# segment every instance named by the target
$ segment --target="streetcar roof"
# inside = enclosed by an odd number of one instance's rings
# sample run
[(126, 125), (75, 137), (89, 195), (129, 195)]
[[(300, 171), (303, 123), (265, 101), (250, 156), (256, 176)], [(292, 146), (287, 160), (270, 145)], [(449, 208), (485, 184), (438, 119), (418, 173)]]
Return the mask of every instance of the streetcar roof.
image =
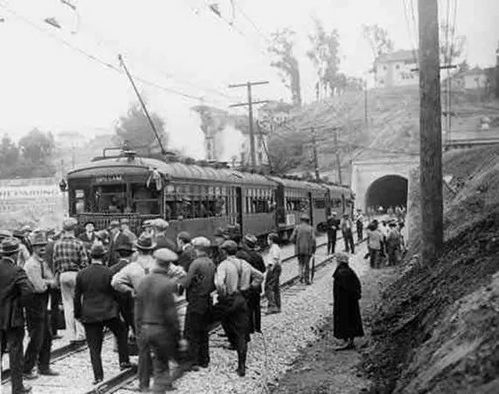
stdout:
[(88, 163), (68, 172), (68, 179), (83, 178), (87, 178), (106, 175), (134, 175), (145, 174), (154, 169), (172, 179), (183, 179), (195, 181), (214, 181), (224, 183), (247, 184), (245, 185), (275, 187), (275, 183), (268, 179), (264, 176), (257, 174), (242, 172), (227, 168), (218, 169), (210, 167), (205, 167), (193, 164), (187, 164), (176, 162), (166, 162), (151, 158), (119, 156), (99, 160)]
[(268, 176), (269, 179), (275, 182), (283, 185), (284, 187), (289, 188), (302, 189), (325, 192), (326, 191), (321, 184), (319, 184), (302, 180), (291, 179), (287, 178), (282, 178), (274, 176)]

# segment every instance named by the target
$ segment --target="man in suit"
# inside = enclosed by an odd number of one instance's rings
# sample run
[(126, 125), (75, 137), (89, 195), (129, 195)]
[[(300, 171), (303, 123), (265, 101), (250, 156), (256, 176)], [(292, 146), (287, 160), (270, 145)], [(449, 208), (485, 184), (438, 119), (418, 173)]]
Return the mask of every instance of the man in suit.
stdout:
[(345, 213), (342, 220), (341, 219), (340, 228), (341, 228), (345, 246), (345, 250), (347, 253), (350, 252), (354, 255), (354, 251), (353, 228), (353, 224), (349, 214)]
[(129, 223), (130, 225), (129, 219), (125, 218), (122, 218), (119, 223), (120, 227), (119, 231), (112, 232), (109, 249), (109, 266), (116, 264), (119, 260), (119, 256), (117, 250), (120, 246), (124, 244), (133, 243), (137, 240), (137, 236), (130, 230)]
[(90, 256), (92, 260), (90, 265), (78, 273), (76, 280), (74, 307), (75, 318), (81, 321), (84, 325), (94, 376), (94, 384), (100, 383), (104, 378), (101, 355), (104, 327), (108, 327), (117, 339), (120, 369), (123, 370), (131, 367), (129, 359), (125, 324), (119, 318), (118, 305), (114, 291), (111, 285), (112, 271), (102, 263), (106, 252), (102, 245), (96, 244), (91, 247)]
[(27, 393), (31, 392), (31, 388), (23, 386), (23, 348), (24, 326), (23, 304), (28, 297), (33, 294), (34, 289), (24, 270), (16, 264), (17, 260), (17, 255), (20, 249), (18, 240), (14, 238), (5, 238), (0, 245), (0, 346), (1, 350), (0, 355), (0, 359), (7, 347), (9, 350), (9, 355), (11, 374), (12, 393), (19, 394)]
[(326, 225), (327, 227), (327, 232), (328, 246), (327, 251), (328, 249), (328, 254), (333, 254), (335, 253), (335, 249), (337, 238), (337, 232), (340, 226), (340, 221), (337, 217), (337, 213), (333, 211), (330, 216), (328, 220)]
[(188, 232), (182, 231), (177, 236), (177, 243), (179, 256), (177, 264), (183, 268), (185, 272), (188, 272), (189, 267), (192, 262), (196, 257), (196, 253), (192, 244), (191, 243), (191, 236)]
[(169, 226), (169, 224), (166, 220), (162, 219), (155, 219), (152, 223), (154, 229), (155, 237), (156, 249), (167, 248), (173, 251), (177, 251), (177, 247), (176, 243), (166, 236), (166, 231)]
[(188, 302), (185, 321), (184, 336), (189, 341), (191, 369), (195, 370), (200, 367), (207, 368), (210, 360), (209, 353), (209, 333), (208, 329), (212, 302), (211, 292), (215, 290), (214, 282), (214, 278), (216, 267), (212, 260), (208, 257), (208, 251), (211, 245), (210, 241), (204, 237), (196, 237), (192, 241), (196, 257), (190, 266), (186, 276), (181, 282), (186, 289), (186, 298)]
[(49, 289), (56, 286), (56, 281), (44, 257), (47, 240), (43, 231), (33, 233), (31, 242), (33, 249), (33, 254), (26, 262), (24, 268), (28, 277), (34, 288), (34, 294), (30, 296), (26, 306), (26, 313), (27, 325), (29, 333), (30, 341), (26, 349), (24, 360), (24, 371), (25, 377), (29, 376), (34, 378), (37, 376), (33, 373), (33, 369), (38, 363), (38, 372), (42, 375), (57, 376), (58, 374), (49, 367), (52, 341), (52, 337), (49, 320), (49, 312), (47, 307), (49, 295)]
[(84, 224), (85, 231), (83, 232), (79, 235), (79, 239), (83, 242), (88, 252), (96, 239), (95, 226), (93, 222), (90, 221)]
[(309, 285), (311, 284), (310, 277), (310, 267), (309, 267), (311, 256), (316, 252), (316, 241), (314, 229), (310, 224), (310, 219), (307, 214), (303, 214), (300, 219), (301, 222), (295, 228), (291, 237), (291, 242), (295, 242), (295, 253), (298, 257), (300, 277), (300, 282)]
[[(184, 367), (180, 361), (180, 342), (181, 338), (179, 320), (173, 294), (176, 292), (177, 284), (168, 277), (168, 266), (179, 258), (177, 254), (166, 248), (155, 250), (154, 256), (156, 260), (156, 264), (151, 273), (145, 276), (138, 288), (136, 302), (136, 319), (140, 340), (153, 350), (155, 355), (154, 362), (154, 383), (153, 392), (162, 393), (173, 389), (172, 382), (183, 373)], [(179, 366), (175, 374), (170, 375), (168, 364), (172, 359), (178, 362)]]

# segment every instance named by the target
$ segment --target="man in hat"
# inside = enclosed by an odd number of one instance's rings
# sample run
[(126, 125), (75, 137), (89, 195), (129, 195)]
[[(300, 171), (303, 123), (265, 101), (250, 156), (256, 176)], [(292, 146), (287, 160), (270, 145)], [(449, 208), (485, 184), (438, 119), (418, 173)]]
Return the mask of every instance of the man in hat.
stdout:
[(74, 294), (77, 274), (88, 265), (88, 259), (85, 247), (81, 241), (75, 237), (75, 230), (77, 223), (76, 219), (72, 218), (68, 218), (63, 221), (63, 233), (61, 237), (54, 245), (53, 259), (56, 273), (60, 285), (63, 304), (66, 327), (66, 335), (70, 342), (76, 344), (84, 343), (85, 339), (85, 333), (82, 324), (74, 319)]
[(25, 233), (21, 230), (14, 230), (13, 233), (13, 237), (17, 238), (19, 241), (19, 247), (20, 249), (18, 254), (17, 255), (17, 264), (22, 267), (24, 267), (25, 262), (28, 260), (31, 254), (28, 248), (25, 238)]
[(213, 236), (213, 240), (211, 248), (211, 252), (210, 254), (212, 259), (217, 266), (221, 261), (223, 261), (226, 257), (224, 253), (220, 248), (224, 241), (229, 239), (229, 235), (225, 229), (221, 227), (215, 229)]
[(215, 277), (215, 284), (218, 294), (218, 302), (214, 307), (214, 311), (213, 315), (216, 320), (221, 320), (223, 326), (227, 333), (229, 341), (232, 347), (236, 349), (238, 354), (238, 364), (237, 373), (240, 377), (245, 376), (247, 345), (249, 338), (249, 314), (246, 300), (243, 294), (251, 288), (255, 288), (261, 285), (263, 278), (262, 273), (254, 268), (244, 260), (236, 258), (238, 248), (237, 244), (231, 240), (227, 240), (220, 247), (226, 252), (227, 258), (218, 265)]
[[(62, 314), (59, 307), (62, 299), (61, 295), (61, 291), (58, 285), (49, 288), (50, 304), (50, 322), (52, 339), (58, 339), (62, 337), (58, 335), (58, 328), (61, 320)], [(45, 260), (52, 273), (55, 273), (55, 269), (53, 257), (54, 248), (56, 241), (60, 239), (62, 232), (54, 229), (47, 232), (47, 244), (45, 248)]]
[(177, 242), (179, 258), (176, 264), (183, 268), (185, 272), (188, 272), (191, 262), (196, 258), (196, 254), (193, 247), (191, 243), (191, 235), (185, 231), (181, 231), (177, 236)]
[(316, 240), (314, 228), (310, 224), (310, 219), (308, 215), (302, 213), (300, 220), (300, 224), (297, 225), (292, 234), (290, 240), (295, 243), (295, 253), (298, 257), (300, 278), (300, 282), (309, 285), (311, 284), (310, 277), (310, 268), (309, 266), (311, 257), (316, 252)]
[(333, 307), (334, 331), (334, 337), (342, 340), (346, 343), (335, 350), (343, 350), (354, 349), (354, 338), (364, 336), (360, 312), (359, 301), (361, 297), (361, 285), (356, 273), (348, 266), (349, 258), (347, 254), (343, 253), (336, 254), (337, 267), (333, 275), (334, 280), (333, 287), (334, 306)]
[(78, 273), (76, 280), (74, 307), (75, 318), (81, 321), (84, 325), (94, 376), (94, 384), (100, 383), (104, 376), (101, 357), (104, 327), (110, 328), (117, 340), (120, 367), (121, 371), (130, 367), (125, 324), (119, 319), (119, 312), (114, 291), (111, 285), (112, 271), (102, 263), (107, 251), (99, 244), (94, 244), (90, 249), (91, 264)]
[[(150, 274), (146, 275), (137, 289), (136, 306), (136, 318), (139, 341), (144, 346), (154, 352), (154, 383), (153, 392), (162, 393), (173, 389), (172, 382), (182, 374), (184, 369), (180, 359), (180, 345), (181, 338), (179, 320), (173, 294), (176, 290), (176, 284), (169, 278), (168, 267), (179, 258), (174, 252), (167, 248), (162, 248), (154, 252), (156, 263)], [(179, 366), (175, 374), (170, 375), (168, 364), (170, 360), (176, 360)], [(140, 387), (143, 391), (148, 385), (144, 387), (142, 381)]]
[(168, 230), (169, 225), (167, 221), (163, 219), (155, 219), (152, 223), (154, 230), (155, 235), (156, 249), (167, 248), (173, 251), (177, 251), (177, 246), (174, 241), (171, 240), (166, 234), (167, 228)]
[[(119, 310), (127, 329), (127, 338), (131, 329), (135, 336), (134, 306), (133, 298), (130, 292), (118, 292), (118, 296), (117, 298), (119, 306)], [(131, 258), (135, 252), (135, 250), (131, 242), (122, 244), (118, 247), (117, 252), (119, 256), (118, 262), (110, 268), (113, 276), (120, 271), (131, 262)]]
[(19, 251), (19, 241), (14, 238), (4, 238), (0, 244), (0, 345), (0, 359), (3, 355), (5, 348), (9, 348), (9, 359), (10, 363), (12, 392), (17, 394), (28, 393), (32, 389), (23, 385), (23, 348), (24, 326), (25, 324), (23, 310), (23, 305), (28, 297), (33, 294), (34, 289), (25, 272), (16, 262)]
[(26, 305), (26, 314), (27, 324), (30, 340), (25, 352), (24, 361), (24, 373), (26, 377), (33, 378), (37, 376), (32, 372), (36, 364), (38, 365), (38, 372), (42, 375), (57, 375), (59, 374), (49, 368), (52, 339), (52, 335), (49, 320), (49, 314), (47, 306), (48, 302), (50, 288), (56, 287), (56, 282), (53, 274), (45, 261), (45, 248), (47, 244), (47, 240), (45, 235), (42, 231), (34, 233), (31, 242), (33, 249), (33, 255), (26, 261), (24, 269), (34, 288), (34, 294), (30, 296)]
[(401, 251), (401, 236), (399, 231), (397, 227), (397, 221), (394, 219), (389, 222), (389, 228), (388, 233), (386, 239), (386, 249), (388, 257), (388, 265), (390, 266), (397, 265)]
[(124, 218), (120, 219), (120, 226), (119, 231), (115, 232), (111, 239), (110, 243), (109, 252), (109, 265), (111, 266), (117, 263), (119, 259), (117, 252), (117, 248), (121, 245), (131, 242), (133, 243), (137, 240), (137, 236), (131, 231), (129, 226), (130, 222), (128, 218)]
[[(243, 238), (241, 246), (235, 256), (248, 262), (251, 266), (259, 271), (263, 274), (265, 271), (265, 264), (261, 255), (256, 250), (258, 240), (254, 234), (246, 234)], [(253, 289), (250, 289), (246, 295), (250, 318), (250, 323), (249, 330), (250, 334), (257, 332), (261, 332), (261, 299), (260, 295), (262, 291), (261, 285)]]
[(210, 321), (211, 306), (212, 304), (211, 292), (215, 290), (214, 282), (214, 278), (216, 267), (212, 260), (208, 257), (208, 253), (211, 243), (206, 237), (195, 237), (192, 242), (196, 257), (190, 265), (186, 276), (181, 282), (182, 286), (186, 289), (186, 298), (188, 303), (185, 321), (184, 334), (185, 339), (189, 342), (189, 351), (193, 371), (200, 367), (207, 368), (210, 360), (209, 351), (209, 335), (208, 328)]
[(337, 238), (337, 232), (340, 227), (340, 221), (337, 217), (337, 212), (332, 211), (330, 216), (327, 221), (326, 225), (327, 229), (328, 249), (327, 247), (328, 254), (335, 254), (335, 249)]
[(345, 250), (347, 253), (350, 252), (354, 255), (354, 251), (353, 228), (353, 224), (349, 214), (345, 213), (341, 221), (340, 226), (342, 233), (345, 246)]
[(95, 226), (93, 222), (89, 221), (85, 223), (84, 227), (85, 231), (84, 231), (79, 235), (79, 239), (83, 242), (88, 252), (95, 241), (96, 239)]
[(362, 209), (357, 209), (356, 222), (356, 226), (358, 242), (360, 243), (363, 239), (364, 218), (364, 217), (361, 210)]

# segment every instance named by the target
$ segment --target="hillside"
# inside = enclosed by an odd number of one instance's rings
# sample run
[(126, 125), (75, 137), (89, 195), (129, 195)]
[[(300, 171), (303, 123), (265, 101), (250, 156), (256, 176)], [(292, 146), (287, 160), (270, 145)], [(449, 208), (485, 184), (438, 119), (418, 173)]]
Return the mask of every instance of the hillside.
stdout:
[[(334, 158), (335, 142), (333, 128), (337, 127), (343, 178), (344, 183), (349, 183), (352, 160), (383, 157), (396, 154), (419, 154), (419, 94), (418, 87), (406, 87), (387, 89), (372, 89), (367, 92), (367, 102), (363, 92), (348, 92), (340, 96), (331, 98), (321, 102), (312, 103), (290, 113), (286, 124), (278, 129), (272, 137), (280, 142), (288, 141), (290, 145), (299, 145), (300, 149), (291, 150), (302, 156), (293, 172), (311, 172), (313, 168), (310, 158), (311, 127), (315, 128), (318, 143), (319, 163), (321, 174), (329, 177), (330, 180), (336, 181), (336, 171)], [(480, 132), (480, 119), (487, 115), (490, 119), (492, 128), (499, 126), (499, 101), (485, 98), (476, 94), (461, 92), (454, 92), (451, 99), (452, 105), (452, 138), (457, 138), (464, 133), (475, 135)]]
[[(499, 146), (463, 151), (444, 155), (444, 172), (450, 180), (445, 196), (445, 242), (441, 259), (423, 267), (416, 255), (401, 269), (401, 274), (384, 293), (372, 326), (373, 341), (369, 349), (365, 349), (363, 366), (375, 382), (372, 392), (421, 393), (499, 393), (499, 240)], [(418, 193), (411, 193), (410, 198), (416, 202), (409, 210), (419, 210)], [(418, 250), (419, 237), (414, 234), (413, 252)], [(417, 216), (410, 212), (412, 221)]]

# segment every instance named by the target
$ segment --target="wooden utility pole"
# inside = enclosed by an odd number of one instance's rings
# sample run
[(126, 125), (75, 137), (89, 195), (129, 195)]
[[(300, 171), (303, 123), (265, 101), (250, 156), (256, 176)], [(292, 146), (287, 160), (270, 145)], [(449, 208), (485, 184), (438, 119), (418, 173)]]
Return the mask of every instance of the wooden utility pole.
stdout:
[(339, 150), (338, 137), (338, 129), (337, 127), (332, 131), (334, 131), (334, 135), (335, 151), (338, 179), (339, 184), (342, 184), (342, 180), (341, 163)]
[(418, 0), (419, 24), (419, 59), (420, 103), (420, 167), (422, 251), (423, 263), (428, 264), (434, 262), (441, 252), (443, 243), (443, 207), (442, 184), (442, 146), (441, 123), (440, 78), (438, 23), (438, 0)]
[(318, 160), (318, 156), (316, 138), (315, 131), (313, 127), (311, 129), (312, 143), (313, 159), (314, 163), (314, 167), (315, 177), (317, 181), (320, 181), (319, 165)]
[(247, 82), (243, 84), (233, 84), (229, 85), (229, 88), (247, 87), (248, 101), (249, 102), (230, 105), (230, 107), (248, 106), (249, 112), (249, 119), (250, 153), (251, 166), (254, 170), (256, 167), (256, 162), (255, 139), (254, 133), (253, 112), (253, 105), (258, 104), (267, 103), (269, 100), (257, 101), (252, 101), (252, 92), (251, 88), (255, 85), (259, 85), (268, 84), (268, 81), (259, 81), (257, 82)]

